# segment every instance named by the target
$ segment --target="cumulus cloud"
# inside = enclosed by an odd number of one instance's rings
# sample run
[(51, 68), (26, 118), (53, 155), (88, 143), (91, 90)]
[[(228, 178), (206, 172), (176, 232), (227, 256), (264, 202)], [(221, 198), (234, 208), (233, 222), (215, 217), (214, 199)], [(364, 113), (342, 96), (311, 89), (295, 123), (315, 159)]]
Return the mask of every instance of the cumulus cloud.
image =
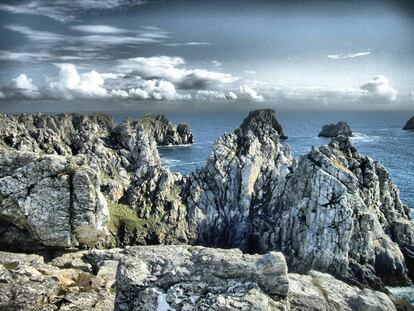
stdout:
[(169, 81), (173, 83), (181, 89), (206, 89), (212, 86), (232, 83), (238, 80), (238, 78), (226, 73), (204, 70), (206, 69), (190, 69), (185, 67), (186, 63), (183, 58), (179, 57), (159, 56), (146, 58), (142, 57), (132, 58), (119, 61), (118, 71), (130, 74), (135, 74), (147, 79), (155, 78)]
[(188, 99), (192, 96), (185, 94), (187, 95), (182, 95), (178, 94), (173, 83), (163, 80), (153, 80), (148, 80), (144, 81), (140, 87), (134, 89), (134, 88), (129, 89), (128, 93), (131, 98), (145, 99), (168, 100), (177, 100)]
[(382, 75), (377, 75), (367, 82), (360, 86), (360, 88), (363, 92), (362, 96), (368, 99), (374, 100), (389, 101), (395, 101), (397, 96), (397, 91), (392, 87), (390, 85), (388, 78)]
[(332, 54), (327, 56), (328, 58), (335, 59), (344, 59), (353, 58), (370, 55), (372, 53), (368, 51), (366, 52), (351, 53), (345, 54)]
[(46, 87), (46, 91), (51, 97), (58, 98), (84, 98), (107, 97), (107, 90), (103, 87), (104, 83), (104, 78), (99, 73), (95, 71), (79, 74), (76, 68), (73, 64), (58, 64), (59, 72), (57, 80), (49, 82), (48, 86)]
[(99, 73), (93, 70), (88, 72), (80, 73), (74, 64), (67, 63), (55, 64), (59, 70), (57, 77), (48, 78), (47, 84), (39, 88), (35, 85), (31, 79), (24, 74), (20, 74), (17, 78), (13, 79), (9, 86), (1, 88), (1, 98), (35, 98), (76, 99), (103, 98), (137, 99), (172, 100), (184, 100), (192, 98), (190, 94), (182, 94), (178, 93), (173, 83), (167, 80), (151, 79), (147, 80), (141, 79), (136, 79), (133, 87), (119, 88), (107, 88), (104, 81), (113, 79), (117, 80), (125, 78), (123, 73)]
[(262, 95), (258, 95), (258, 93), (252, 88), (247, 85), (243, 85), (239, 88), (241, 96), (249, 100), (257, 101), (260, 102), (264, 100), (264, 98)]
[(196, 92), (195, 97), (196, 99), (203, 100), (234, 100), (238, 98), (236, 94), (234, 92), (230, 91), (226, 92), (222, 92), (210, 90), (200, 90)]

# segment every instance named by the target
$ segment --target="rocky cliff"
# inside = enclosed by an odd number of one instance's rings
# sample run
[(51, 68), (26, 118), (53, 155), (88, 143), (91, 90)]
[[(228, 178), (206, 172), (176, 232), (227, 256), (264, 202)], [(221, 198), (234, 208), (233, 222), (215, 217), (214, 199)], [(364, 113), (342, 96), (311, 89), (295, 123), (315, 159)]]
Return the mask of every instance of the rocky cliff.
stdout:
[[(53, 247), (105, 246), (131, 244), (161, 243), (170, 227), (161, 218), (176, 213), (176, 189), (168, 187), (181, 177), (172, 173), (160, 166), (155, 140), (150, 134), (165, 133), (158, 137), (162, 145), (168, 137), (168, 144), (192, 143), (191, 131), (188, 126), (176, 126), (167, 121), (161, 116), (146, 116), (142, 119), (134, 120), (128, 119), (117, 125), (113, 121), (108, 115), (100, 114), (83, 115), (71, 114), (64, 114), (52, 116), (39, 114), (28, 114), (17, 116), (1, 115), (0, 132), (0, 232), (5, 233), (0, 236), (1, 247), (29, 250)], [(148, 209), (144, 209), (146, 201), (152, 202)]]

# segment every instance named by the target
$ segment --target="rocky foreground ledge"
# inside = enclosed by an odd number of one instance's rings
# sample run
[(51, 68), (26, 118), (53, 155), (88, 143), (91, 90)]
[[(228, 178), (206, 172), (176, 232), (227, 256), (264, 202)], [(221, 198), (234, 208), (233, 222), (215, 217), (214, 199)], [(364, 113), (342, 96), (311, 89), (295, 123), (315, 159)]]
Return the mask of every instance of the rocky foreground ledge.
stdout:
[[(329, 144), (312, 150), (297, 161), (292, 156), (291, 149), (284, 141), (286, 136), (272, 109), (252, 111), (237, 130), (223, 135), (216, 143), (204, 167), (188, 175), (175, 174), (161, 164), (156, 146), (171, 141), (162, 136), (158, 125), (161, 121), (154, 117), (150, 121), (128, 120), (116, 125), (108, 115), (39, 115), (3, 116), (0, 127), (0, 248), (7, 251), (41, 253), (48, 258), (55, 258), (58, 252), (81, 254), (83, 249), (101, 249), (134, 245), (181, 244), (226, 248), (237, 248), (246, 253), (237, 255), (247, 261), (273, 255), (247, 255), (280, 252), (284, 255), (289, 272), (307, 276), (290, 276), (291, 282), (306, 291), (314, 283), (326, 283), (313, 280), (321, 275), (333, 286), (316, 291), (324, 296), (338, 284), (338, 295), (326, 309), (334, 309), (334, 301), (340, 300), (350, 305), (355, 295), (360, 299), (367, 291), (378, 290), (386, 292), (385, 286), (409, 286), (414, 278), (414, 226), (410, 219), (408, 207), (401, 202), (399, 192), (384, 167), (374, 160), (359, 153), (347, 136), (338, 135)], [(199, 248), (157, 246), (149, 249), (159, 253), (160, 260), (171, 263), (164, 268), (159, 264), (150, 269), (150, 273), (168, 274), (170, 270), (196, 279), (215, 276), (216, 263), (209, 261), (204, 265), (211, 275), (189, 269)], [(132, 290), (136, 294), (141, 291), (140, 282), (148, 285), (157, 304), (172, 303), (173, 299), (167, 290), (175, 284), (139, 279), (142, 271), (137, 272), (137, 279), (127, 277), (136, 268), (121, 260), (121, 265), (115, 293)], [(208, 309), (208, 297), (217, 284), (227, 293), (236, 289), (226, 283), (221, 283), (208, 279), (204, 290), (191, 283), (189, 292), (204, 299), (199, 309)], [(267, 271), (247, 268), (248, 263), (234, 279), (245, 280), (253, 275), (260, 295), (284, 305), (281, 298), (261, 287), (258, 275)], [(172, 250), (180, 250), (187, 263), (171, 262)], [(141, 255), (120, 251), (121, 257), (146, 260), (144, 247)], [(6, 290), (15, 290), (17, 276), (12, 275), (4, 282)], [(134, 310), (135, 302), (125, 295), (116, 300)], [(178, 131), (178, 127), (170, 125), (183, 140), (190, 141), (189, 130)], [(93, 276), (100, 270), (91, 263)], [(208, 250), (218, 256), (225, 250)], [(6, 268), (1, 273), (7, 275), (15, 270)], [(345, 294), (344, 285), (354, 294)], [(381, 310), (378, 302), (372, 310)], [(162, 294), (154, 296), (154, 290)]]
[(367, 289), (360, 289), (337, 280), (328, 274), (312, 271), (308, 275), (288, 274), (286, 263), (282, 254), (277, 252), (272, 252), (262, 255), (245, 255), (239, 249), (225, 250), (182, 245), (178, 246), (159, 246), (132, 246), (124, 249), (96, 250), (68, 253), (58, 256), (46, 262), (42, 256), (0, 252), (0, 310), (16, 311), (21, 310), (69, 310), (73, 311), (90, 310), (104, 311), (173, 310), (333, 310), (373, 310), (384, 311), (397, 310), (394, 303), (403, 311), (405, 303), (392, 296), (394, 302), (384, 293)]

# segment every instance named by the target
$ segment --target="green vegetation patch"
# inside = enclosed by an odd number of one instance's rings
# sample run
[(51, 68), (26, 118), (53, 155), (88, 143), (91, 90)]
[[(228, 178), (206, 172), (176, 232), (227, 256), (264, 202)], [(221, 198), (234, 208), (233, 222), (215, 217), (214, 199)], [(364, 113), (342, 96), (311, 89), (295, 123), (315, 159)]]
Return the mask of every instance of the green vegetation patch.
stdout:
[(126, 230), (132, 232), (135, 230), (142, 230), (143, 226), (145, 225), (146, 221), (137, 217), (136, 212), (127, 205), (123, 204), (114, 203), (109, 206), (110, 218), (109, 229), (112, 234), (116, 235), (119, 227), (124, 226)]

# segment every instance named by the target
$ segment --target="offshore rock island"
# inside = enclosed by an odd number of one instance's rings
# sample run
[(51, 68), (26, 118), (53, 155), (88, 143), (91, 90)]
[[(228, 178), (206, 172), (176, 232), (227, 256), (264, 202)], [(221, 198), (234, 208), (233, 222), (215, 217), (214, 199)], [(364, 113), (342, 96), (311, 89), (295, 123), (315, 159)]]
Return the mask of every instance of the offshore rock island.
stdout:
[(0, 125), (0, 265), (0, 310), (114, 310), (252, 310), (411, 310), (410, 305), (389, 293), (385, 286), (409, 286), (414, 278), (414, 225), (411, 221), (408, 208), (400, 199), (399, 191), (382, 165), (370, 158), (359, 153), (350, 140), (352, 132), (349, 126), (334, 135), (328, 144), (311, 150), (296, 161), (286, 140), (287, 136), (272, 109), (252, 111), (237, 129), (220, 137), (215, 144), (205, 166), (187, 175), (172, 172), (161, 164), (157, 146), (191, 144), (194, 140), (189, 125), (174, 125), (163, 116), (148, 115), (140, 119), (129, 119), (117, 124), (106, 114), (42, 114), (2, 115)]

